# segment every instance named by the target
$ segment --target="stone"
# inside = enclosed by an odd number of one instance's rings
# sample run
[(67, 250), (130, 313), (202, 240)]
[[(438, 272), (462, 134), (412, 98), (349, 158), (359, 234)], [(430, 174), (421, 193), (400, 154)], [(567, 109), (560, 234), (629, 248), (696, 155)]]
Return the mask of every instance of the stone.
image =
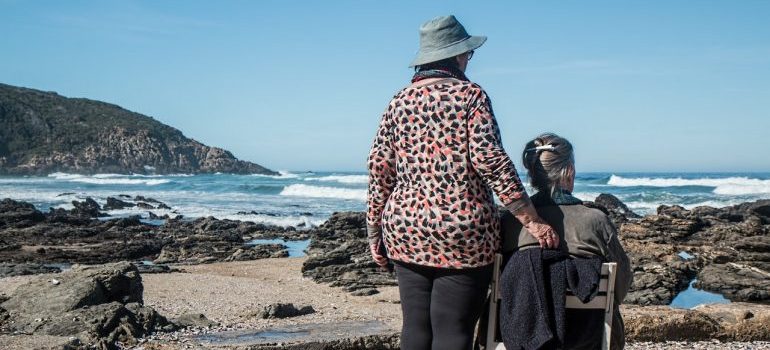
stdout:
[(612, 194), (602, 193), (593, 202), (605, 208), (609, 213), (608, 215), (612, 218), (614, 222), (625, 221), (628, 219), (634, 219), (642, 217), (628, 208), (625, 204)]
[(58, 267), (46, 266), (45, 264), (35, 263), (0, 263), (0, 278), (4, 277), (8, 277), (28, 275), (47, 273), (57, 273), (62, 271)]
[(44, 220), (45, 216), (30, 203), (14, 201), (14, 200), (7, 198), (0, 201), (0, 228), (9, 227), (21, 228), (30, 226)]
[(137, 339), (158, 329), (172, 329), (166, 319), (150, 308), (142, 305), (143, 289), (140, 276), (135, 266), (126, 262), (121, 262), (102, 266), (80, 267), (58, 274), (55, 283), (44, 276), (35, 277), (27, 283), (20, 286), (5, 300), (0, 304), (0, 322), (4, 331), (28, 334), (77, 337), (83, 344), (91, 344), (104, 349), (117, 349), (117, 342), (128, 345), (137, 343)]
[(713, 339), (718, 334), (723, 331), (723, 327), (716, 321), (704, 313), (692, 310), (675, 309), (665, 306), (658, 306), (654, 307), (632, 307), (626, 308), (622, 311), (625, 327), (626, 341), (637, 342), (650, 341), (654, 342), (688, 340), (693, 341)]
[(333, 286), (343, 287), (346, 291), (353, 292), (360, 290), (371, 290), (379, 286), (394, 286), (396, 282), (393, 274), (382, 271), (371, 259), (366, 238), (366, 222), (364, 213), (346, 212), (335, 213), (322, 225), (309, 231), (312, 239), (307, 251), (309, 256), (304, 263), (302, 269), (303, 275), (321, 283), (329, 283)]
[(368, 288), (370, 289), (358, 289), (351, 293), (351, 295), (356, 296), (367, 296), (374, 295), (380, 293), (378, 289), (372, 288)]
[(76, 201), (71, 201), (74, 208), (71, 212), (76, 215), (79, 215), (87, 217), (95, 217), (102, 216), (100, 212), (101, 208), (98, 203), (94, 200), (88, 196), (84, 201), (80, 202)]
[(192, 327), (205, 328), (218, 326), (219, 324), (210, 320), (204, 315), (200, 313), (196, 313), (186, 313), (176, 318), (172, 321), (175, 325), (181, 328), (187, 328)]
[[(106, 220), (85, 216), (74, 210), (54, 209), (44, 214), (36, 210), (32, 204), (8, 200), (0, 204), (0, 218), (7, 218), (8, 225), (0, 225), (0, 262), (16, 263), (21, 261), (40, 265), (56, 262), (91, 264), (100, 264), (118, 261), (136, 261), (149, 260), (158, 263), (172, 263), (193, 264), (220, 261), (236, 261), (289, 256), (286, 247), (281, 245), (247, 245), (243, 239), (244, 235), (269, 236), (276, 238), (305, 239), (309, 237), (307, 233), (247, 222), (202, 218), (190, 221), (178, 219), (172, 220), (165, 216), (166, 220), (161, 226), (144, 223), (139, 215)], [(19, 266), (16, 272), (10, 272), (8, 266), (0, 266), (0, 271), (17, 274), (23, 269)], [(116, 205), (127, 202), (111, 197), (110, 204)], [(42, 273), (46, 270), (25, 268), (29, 272)]]
[(136, 205), (113, 197), (108, 197), (107, 196), (106, 203), (103, 207), (104, 210), (118, 210), (133, 207)]
[(264, 319), (273, 318), (284, 318), (295, 317), (315, 313), (314, 307), (307, 305), (299, 308), (295, 307), (293, 303), (274, 303), (264, 307), (262, 311), (258, 315), (259, 317)]
[(724, 264), (711, 264), (703, 268), (698, 274), (698, 280), (695, 285), (696, 288), (702, 289), (721, 294), (730, 299), (730, 300), (752, 302), (765, 302), (770, 301), (770, 274), (759, 269), (746, 265), (731, 263)]

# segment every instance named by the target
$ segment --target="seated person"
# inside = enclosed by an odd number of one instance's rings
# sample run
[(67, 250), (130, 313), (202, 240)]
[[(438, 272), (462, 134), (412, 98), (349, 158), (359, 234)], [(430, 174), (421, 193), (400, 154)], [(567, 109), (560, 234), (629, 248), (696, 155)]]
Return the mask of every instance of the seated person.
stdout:
[[(575, 172), (573, 149), (569, 141), (554, 134), (544, 134), (527, 143), (523, 156), (523, 162), (528, 171), (528, 175), (531, 185), (539, 192), (531, 197), (539, 215), (549, 223), (558, 233), (560, 240), (560, 250), (572, 257), (599, 257), (606, 262), (616, 262), (618, 266), (615, 287), (615, 303), (611, 339), (611, 349), (622, 349), (624, 345), (624, 328), (618, 306), (624, 299), (631, 283), (632, 275), (629, 260), (618, 239), (616, 229), (606, 214), (598, 209), (589, 208), (571, 194), (574, 186)], [(566, 333), (564, 337), (564, 348), (573, 349), (595, 349), (600, 347), (602, 338), (602, 327), (603, 313), (592, 310), (571, 310), (566, 311)], [(510, 256), (513, 252), (535, 248), (540, 249), (541, 245), (511, 214), (504, 212), (502, 219), (503, 245), (504, 255)], [(558, 251), (543, 250), (543, 257), (548, 253), (558, 253)], [(518, 284), (524, 276), (513, 276)]]

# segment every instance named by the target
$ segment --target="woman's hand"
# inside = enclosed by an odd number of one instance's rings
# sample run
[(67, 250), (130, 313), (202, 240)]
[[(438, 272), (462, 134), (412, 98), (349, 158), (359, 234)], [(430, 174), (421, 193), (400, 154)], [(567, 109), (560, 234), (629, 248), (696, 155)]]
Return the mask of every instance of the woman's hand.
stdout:
[(389, 260), (387, 256), (386, 250), (383, 242), (382, 237), (381, 229), (377, 227), (373, 227), (369, 226), (367, 229), (367, 233), (370, 251), (370, 252), (375, 263), (383, 269), (388, 270)]
[(520, 221), (530, 234), (534, 236), (538, 241), (541, 248), (548, 248), (557, 249), (559, 246), (559, 237), (553, 228), (539, 216), (537, 212), (529, 199), (527, 199), (523, 202), (517, 203), (513, 206), (508, 208), (516, 218)]
[(554, 229), (548, 224), (544, 222), (540, 221), (531, 221), (525, 227), (529, 233), (533, 235), (538, 241), (542, 249), (543, 248), (550, 248), (555, 249), (559, 247), (559, 237), (556, 233)]

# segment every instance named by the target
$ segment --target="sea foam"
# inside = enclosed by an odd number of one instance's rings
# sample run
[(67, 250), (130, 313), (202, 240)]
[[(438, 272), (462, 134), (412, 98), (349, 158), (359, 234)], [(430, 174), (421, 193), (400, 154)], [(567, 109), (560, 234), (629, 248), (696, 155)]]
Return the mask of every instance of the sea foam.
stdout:
[(366, 189), (354, 189), (318, 186), (307, 185), (303, 184), (295, 184), (286, 186), (279, 195), (286, 196), (307, 197), (320, 198), (336, 198), (341, 199), (364, 200), (366, 199), (367, 191)]
[(133, 174), (129, 175), (123, 174), (101, 174), (87, 175), (73, 174), (57, 172), (48, 175), (48, 178), (52, 178), (56, 180), (83, 183), (102, 185), (146, 185), (151, 186), (164, 184), (172, 181), (161, 177), (188, 177), (192, 175), (186, 174), (162, 175), (149, 175)]
[(279, 179), (295, 179), (299, 177), (299, 175), (294, 173), (288, 172), (290, 171), (280, 170), (282, 171), (278, 171), (279, 175), (273, 175), (257, 174), (253, 174), (250, 176), (263, 177)]
[(612, 175), (606, 184), (618, 187), (646, 186), (649, 187), (672, 187), (693, 186), (714, 187), (713, 193), (724, 195), (770, 194), (770, 180), (766, 180), (744, 177), (710, 178), (705, 178), (687, 179), (679, 177), (675, 178), (651, 178), (647, 177), (635, 178), (626, 178), (616, 175)]
[(65, 181), (83, 183), (102, 185), (146, 185), (151, 186), (163, 184), (171, 182), (172, 180), (152, 178), (148, 176), (134, 175), (104, 174), (98, 174), (90, 176), (84, 175), (60, 173), (55, 173), (48, 176), (57, 180), (61, 180)]
[(337, 182), (345, 184), (364, 184), (368, 183), (368, 175), (330, 175), (328, 176), (318, 177), (314, 177), (303, 179), (306, 181), (314, 181)]

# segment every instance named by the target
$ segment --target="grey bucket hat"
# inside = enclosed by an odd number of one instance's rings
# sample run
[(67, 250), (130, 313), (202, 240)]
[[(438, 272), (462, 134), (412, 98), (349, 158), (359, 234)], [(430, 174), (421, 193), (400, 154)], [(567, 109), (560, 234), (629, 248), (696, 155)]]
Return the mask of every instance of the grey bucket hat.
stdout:
[(409, 66), (412, 67), (441, 60), (446, 58), (453, 57), (478, 48), (487, 40), (486, 36), (472, 36), (467, 33), (465, 29), (453, 15), (437, 17), (423, 24), (419, 29), (420, 35), (420, 47), (416, 57)]

